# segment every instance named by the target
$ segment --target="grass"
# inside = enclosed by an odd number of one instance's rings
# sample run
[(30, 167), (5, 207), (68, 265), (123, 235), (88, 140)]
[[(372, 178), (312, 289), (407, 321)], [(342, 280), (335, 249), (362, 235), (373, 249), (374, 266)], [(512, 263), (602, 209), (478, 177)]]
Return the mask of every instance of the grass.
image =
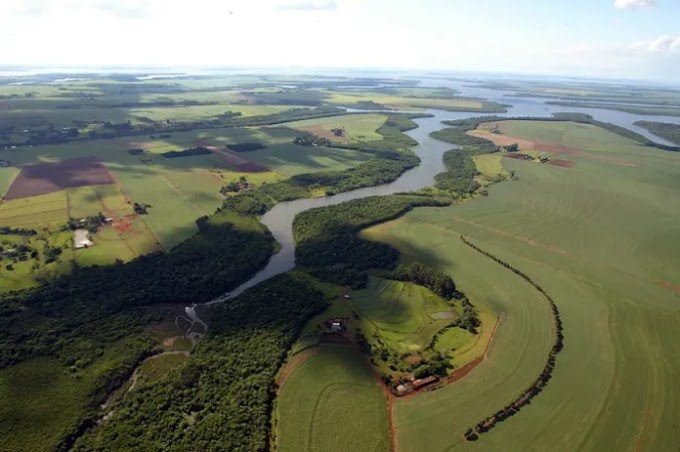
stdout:
[(322, 450), (330, 452), (355, 450), (372, 451), (391, 451), (387, 408), (387, 399), (368, 363), (352, 349), (343, 346), (323, 344), (319, 354), (312, 357), (293, 372), (280, 391), (276, 407), (277, 414), (276, 437), (278, 450), (282, 452), (293, 451), (298, 452)]
[(117, 185), (113, 184), (100, 185), (72, 188), (66, 190), (68, 198), (68, 213), (70, 217), (78, 219), (96, 215), (101, 212), (107, 217), (120, 218), (134, 213), (132, 206), (126, 202), (125, 198), (119, 190)]
[(451, 322), (453, 318), (438, 320), (432, 315), (452, 310), (450, 306), (426, 288), (414, 284), (397, 281), (382, 280), (373, 278), (367, 289), (353, 292), (352, 299), (360, 315), (366, 323), (373, 326), (368, 328), (380, 336), (383, 341), (393, 349), (400, 353), (408, 353), (421, 351), (429, 345), (435, 333)]
[[(395, 414), (400, 450), (478, 449), (483, 450), (671, 450), (680, 440), (680, 434), (674, 420), (680, 401), (675, 389), (680, 359), (668, 346), (679, 341), (680, 245), (680, 155), (644, 147), (600, 129), (570, 123), (512, 122), (503, 125), (503, 132), (522, 139), (537, 140), (577, 148), (581, 153), (573, 170), (504, 159), (503, 165), (520, 179), (491, 186), (488, 196), (448, 209), (418, 209), (381, 230), (381, 237), (405, 253), (451, 271), (460, 287), (478, 304), (501, 316), (489, 356), (467, 378), (438, 391), (395, 402)], [(510, 401), (539, 372), (551, 340), (550, 317), (545, 304), (527, 283), (492, 261), (460, 247), (460, 233), (528, 274), (556, 300), (564, 323), (565, 349), (559, 356), (553, 378), (545, 391), (518, 415), (502, 423), (475, 443), (464, 442), (460, 435), (466, 428)], [(623, 159), (639, 166), (622, 166), (593, 156)]]
[[(362, 142), (378, 140), (382, 140), (383, 136), (375, 132), (386, 122), (387, 116), (380, 114), (358, 114), (354, 115), (348, 115), (326, 118), (320, 118), (286, 123), (282, 125), (290, 128), (308, 131), (335, 141), (344, 142)], [(336, 137), (330, 129), (344, 127), (346, 132), (344, 137)]]
[(325, 171), (342, 170), (355, 166), (370, 159), (371, 155), (353, 150), (306, 146), (300, 146), (293, 144), (276, 144), (263, 149), (246, 153), (246, 158), (255, 162), (265, 165), (273, 171), (288, 177), (299, 174)]
[(461, 328), (452, 328), (445, 331), (438, 339), (435, 345), (435, 350), (442, 352), (454, 351), (467, 346), (470, 342), (474, 341), (475, 337), (473, 334), (466, 330)]

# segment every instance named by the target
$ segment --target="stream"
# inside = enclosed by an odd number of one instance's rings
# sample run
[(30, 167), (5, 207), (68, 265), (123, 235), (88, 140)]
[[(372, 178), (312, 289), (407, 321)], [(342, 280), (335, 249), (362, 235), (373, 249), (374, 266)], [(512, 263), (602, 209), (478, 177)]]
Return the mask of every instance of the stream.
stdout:
[[(279, 252), (271, 257), (269, 263), (249, 280), (230, 292), (203, 304), (207, 306), (223, 302), (268, 279), (291, 270), (295, 267), (295, 244), (293, 239), (292, 224), (296, 215), (309, 209), (334, 205), (347, 201), (376, 195), (384, 196), (401, 192), (413, 191), (433, 185), (435, 175), (445, 170), (442, 157), (446, 151), (457, 146), (431, 138), (430, 133), (445, 127), (440, 121), (470, 118), (490, 114), (475, 112), (450, 112), (438, 110), (427, 110), (434, 117), (414, 119), (419, 127), (405, 133), (419, 143), (413, 150), (421, 160), (420, 165), (402, 174), (397, 180), (383, 185), (358, 189), (340, 194), (318, 198), (305, 198), (278, 204), (261, 217), (261, 221), (271, 232), (281, 247)], [(510, 96), (508, 92), (468, 86), (462, 83), (445, 80), (427, 80), (431, 86), (447, 86), (459, 91), (461, 95), (486, 99), (509, 105), (507, 113), (495, 114), (502, 117), (534, 116), (539, 117), (549, 117), (556, 112), (576, 112), (589, 114), (598, 121), (607, 122), (630, 129), (657, 143), (671, 145), (673, 144), (632, 123), (641, 120), (680, 123), (680, 117), (637, 115), (613, 110), (549, 105), (544, 103), (555, 99), (545, 98), (526, 98)], [(186, 308), (187, 316), (205, 326), (196, 313), (195, 305)]]

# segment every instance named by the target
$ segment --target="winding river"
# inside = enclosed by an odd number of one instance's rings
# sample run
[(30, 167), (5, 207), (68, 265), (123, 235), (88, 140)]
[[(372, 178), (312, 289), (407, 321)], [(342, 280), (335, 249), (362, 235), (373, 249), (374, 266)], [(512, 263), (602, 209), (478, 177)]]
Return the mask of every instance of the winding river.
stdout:
[[(406, 172), (395, 181), (379, 186), (363, 188), (332, 196), (317, 198), (306, 198), (277, 204), (261, 218), (261, 222), (269, 229), (281, 247), (279, 252), (272, 257), (267, 265), (249, 280), (230, 292), (203, 305), (210, 305), (223, 302), (268, 279), (291, 270), (295, 267), (295, 244), (293, 239), (292, 224), (296, 215), (309, 209), (334, 205), (347, 201), (376, 195), (383, 196), (400, 192), (413, 191), (433, 185), (435, 175), (445, 170), (442, 159), (444, 152), (456, 146), (431, 138), (429, 134), (444, 127), (440, 122), (444, 120), (463, 119), (483, 115), (475, 112), (450, 112), (438, 110), (428, 110), (433, 117), (415, 119), (419, 127), (405, 133), (420, 143), (413, 150), (421, 160), (421, 165)], [(430, 82), (434, 86), (449, 86), (460, 91), (462, 95), (487, 99), (509, 105), (507, 112), (497, 116), (510, 117), (527, 116), (548, 117), (557, 112), (578, 112), (588, 114), (599, 121), (612, 123), (633, 130), (658, 143), (670, 145), (670, 143), (633, 124), (639, 120), (680, 123), (680, 117), (674, 117), (639, 115), (604, 109), (565, 107), (550, 105), (544, 103), (555, 99), (513, 97), (506, 92), (467, 86), (462, 83), (440, 80)], [(187, 315), (197, 322), (202, 323), (193, 306), (186, 308)]]

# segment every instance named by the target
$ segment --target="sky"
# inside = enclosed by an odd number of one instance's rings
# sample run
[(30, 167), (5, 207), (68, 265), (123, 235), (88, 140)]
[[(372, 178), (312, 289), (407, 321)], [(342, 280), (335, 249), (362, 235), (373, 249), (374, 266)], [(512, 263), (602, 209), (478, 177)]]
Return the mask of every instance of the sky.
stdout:
[(164, 66), (179, 69), (193, 67), (300, 68), (365, 68), (434, 71), (502, 72), (680, 81), (680, 0), (0, 0), (0, 64), (48, 66)]

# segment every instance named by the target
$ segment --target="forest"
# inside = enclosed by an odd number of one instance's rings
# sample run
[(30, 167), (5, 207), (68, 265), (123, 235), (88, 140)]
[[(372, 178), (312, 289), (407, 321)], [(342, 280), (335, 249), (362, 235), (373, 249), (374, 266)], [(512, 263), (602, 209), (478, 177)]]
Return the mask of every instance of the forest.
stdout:
[(210, 309), (211, 330), (198, 345), (187, 365), (169, 374), (161, 383), (144, 387), (127, 395), (114, 409), (114, 414), (103, 429), (92, 431), (77, 441), (73, 451), (159, 450), (172, 451), (269, 451), (270, 429), (270, 415), (274, 393), (274, 377), (289, 349), (307, 320), (324, 309), (328, 305), (322, 294), (301, 280), (284, 274), (263, 283), (237, 298)]
[(128, 378), (136, 364), (153, 351), (157, 344), (145, 332), (145, 327), (160, 320), (159, 315), (145, 308), (155, 305), (177, 304), (186, 305), (208, 300), (230, 290), (250, 277), (266, 264), (274, 249), (275, 243), (269, 232), (253, 217), (220, 212), (207, 220), (199, 233), (178, 246), (171, 252), (146, 255), (128, 263), (103, 267), (75, 268), (71, 275), (65, 276), (48, 285), (0, 296), (0, 369), (42, 356), (56, 357), (62, 364), (65, 371), (77, 371), (90, 365), (100, 357), (105, 349), (120, 341), (130, 342), (116, 359), (109, 363), (88, 395), (89, 405), (80, 423), (64, 434), (66, 441), (92, 422), (94, 414), (110, 392)]

